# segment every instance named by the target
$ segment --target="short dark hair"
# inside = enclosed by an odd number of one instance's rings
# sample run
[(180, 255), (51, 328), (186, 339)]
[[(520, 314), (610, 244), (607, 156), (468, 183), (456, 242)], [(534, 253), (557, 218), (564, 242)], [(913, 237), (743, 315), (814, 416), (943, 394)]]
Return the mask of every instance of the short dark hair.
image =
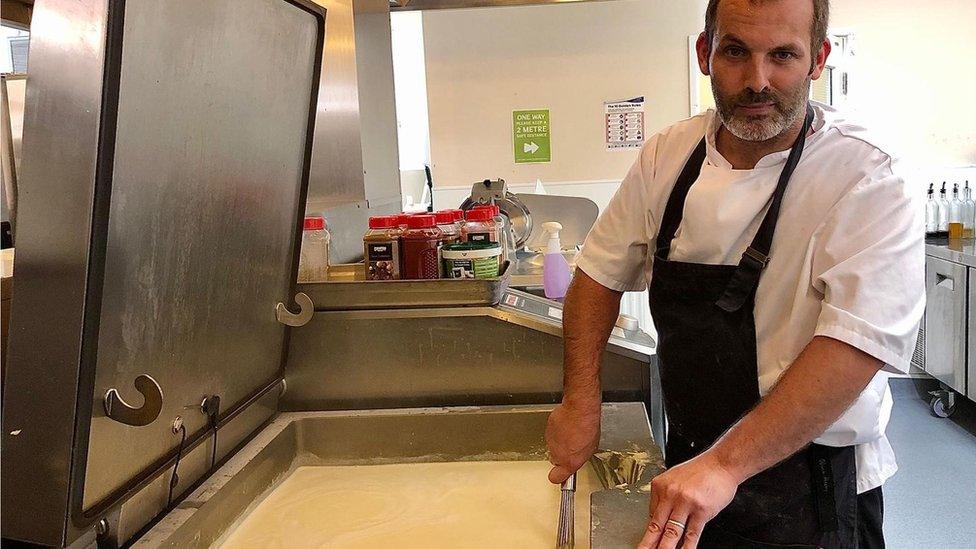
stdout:
[[(813, 4), (813, 20), (811, 26), (811, 56), (815, 57), (819, 51), (822, 44), (827, 38), (827, 31), (829, 19), (830, 4), (830, 0), (812, 0)], [(704, 31), (711, 47), (714, 38), (719, 0), (709, 0), (705, 15), (705, 27)], [(772, 0), (750, 0), (751, 3), (757, 4)]]

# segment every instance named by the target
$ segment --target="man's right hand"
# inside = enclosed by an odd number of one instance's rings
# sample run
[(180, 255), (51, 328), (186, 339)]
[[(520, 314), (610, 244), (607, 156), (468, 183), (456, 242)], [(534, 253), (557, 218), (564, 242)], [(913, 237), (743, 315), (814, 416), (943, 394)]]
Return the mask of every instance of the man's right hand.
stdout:
[(550, 461), (553, 466), (548, 476), (550, 483), (559, 484), (568, 478), (585, 464), (597, 449), (600, 437), (600, 404), (598, 399), (594, 404), (576, 404), (564, 402), (556, 407), (549, 416), (545, 435)]
[(601, 358), (618, 315), (622, 293), (605, 287), (588, 276), (583, 270), (578, 268), (565, 300), (563, 318), (564, 363), (563, 396), (562, 402), (549, 416), (545, 436), (552, 468), (548, 476), (551, 483), (560, 484), (585, 464), (597, 449), (600, 437), (601, 405), (602, 396), (600, 377)]

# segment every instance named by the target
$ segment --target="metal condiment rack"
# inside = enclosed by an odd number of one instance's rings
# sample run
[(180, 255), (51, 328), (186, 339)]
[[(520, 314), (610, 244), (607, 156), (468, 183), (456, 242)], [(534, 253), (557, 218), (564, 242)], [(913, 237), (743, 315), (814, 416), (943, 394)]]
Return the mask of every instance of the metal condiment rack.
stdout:
[(331, 265), (329, 269), (329, 280), (325, 282), (298, 284), (298, 291), (307, 294), (311, 299), (315, 310), (355, 310), (401, 308), (423, 308), (469, 306), (492, 306), (498, 304), (510, 281), (512, 268), (509, 261), (503, 263), (500, 276), (492, 279), (387, 280), (383, 281), (365, 281), (364, 263)]

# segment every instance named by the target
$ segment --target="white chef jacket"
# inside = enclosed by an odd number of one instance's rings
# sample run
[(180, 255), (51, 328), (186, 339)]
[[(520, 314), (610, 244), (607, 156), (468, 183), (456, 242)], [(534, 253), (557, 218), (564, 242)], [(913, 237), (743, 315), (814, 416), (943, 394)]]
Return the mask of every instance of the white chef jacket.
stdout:
[[(886, 363), (851, 407), (815, 442), (832, 446), (856, 445), (858, 494), (881, 485), (898, 469), (885, 433), (892, 405), (886, 372), (907, 372), (924, 308), (924, 222), (921, 204), (898, 174), (895, 160), (872, 140), (864, 128), (846, 120), (833, 108), (815, 102), (814, 133), (807, 137), (803, 154), (786, 190), (770, 253), (770, 261), (760, 280), (755, 301), (759, 387), (764, 396), (814, 336), (827, 336), (849, 344)], [(668, 256), (675, 261), (735, 265), (759, 228), (789, 151), (765, 155), (752, 170), (736, 170), (714, 147), (719, 120), (712, 109), (663, 130), (648, 140), (608, 206), (589, 233), (578, 260), (578, 267), (600, 284), (616, 291), (643, 291), (650, 281), (654, 245), (660, 220), (678, 174), (698, 141), (706, 134), (706, 158), (699, 177), (688, 193), (681, 223)]]

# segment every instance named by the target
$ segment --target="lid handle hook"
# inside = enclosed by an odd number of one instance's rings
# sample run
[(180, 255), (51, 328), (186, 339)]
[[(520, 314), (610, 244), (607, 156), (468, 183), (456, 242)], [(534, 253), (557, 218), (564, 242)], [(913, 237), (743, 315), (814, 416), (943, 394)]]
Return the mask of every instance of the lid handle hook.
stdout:
[(288, 326), (297, 327), (307, 324), (313, 316), (314, 308), (312, 301), (308, 295), (302, 292), (295, 294), (295, 302), (300, 308), (299, 313), (294, 313), (290, 312), (284, 303), (279, 302), (275, 308), (276, 319), (280, 323)]
[(127, 403), (115, 388), (108, 389), (104, 398), (104, 407), (106, 415), (115, 421), (132, 426), (144, 426), (149, 424), (159, 417), (162, 408), (163, 394), (158, 382), (147, 374), (140, 374), (134, 381), (135, 388), (144, 396), (144, 404), (140, 407), (135, 407)]

